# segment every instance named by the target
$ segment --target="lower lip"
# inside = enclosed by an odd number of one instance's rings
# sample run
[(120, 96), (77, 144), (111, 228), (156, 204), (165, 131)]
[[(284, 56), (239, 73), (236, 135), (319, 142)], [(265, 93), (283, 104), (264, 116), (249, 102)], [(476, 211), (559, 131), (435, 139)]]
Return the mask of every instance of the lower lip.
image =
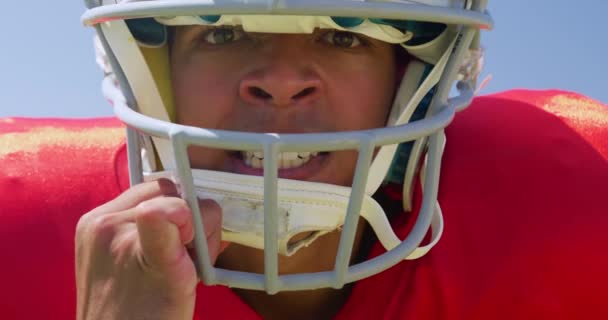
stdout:
[[(308, 180), (320, 171), (327, 161), (329, 157), (329, 153), (322, 153), (312, 158), (308, 162), (297, 168), (279, 169), (278, 174), (279, 178), (298, 180)], [(231, 158), (232, 166), (232, 172), (240, 174), (260, 176), (263, 176), (264, 172), (263, 168), (254, 168), (247, 166), (242, 158), (236, 156)]]

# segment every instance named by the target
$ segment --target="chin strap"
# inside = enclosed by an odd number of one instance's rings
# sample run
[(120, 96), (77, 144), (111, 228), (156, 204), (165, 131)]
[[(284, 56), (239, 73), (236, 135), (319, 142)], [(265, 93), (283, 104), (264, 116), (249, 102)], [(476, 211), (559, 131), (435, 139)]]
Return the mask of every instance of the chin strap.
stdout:
[[(344, 223), (351, 192), (351, 188), (320, 183), (282, 179), (278, 179), (278, 224), (277, 237), (279, 253), (289, 257), (300, 249), (309, 245), (320, 236), (341, 228)], [(223, 210), (222, 240), (259, 249), (264, 249), (264, 202), (263, 177), (220, 172), (206, 170), (192, 169), (192, 175), (197, 197), (216, 200)], [(360, 214), (371, 226), (384, 248), (388, 251), (399, 245), (402, 241), (394, 232), (381, 206), (372, 197), (365, 195)], [(440, 207), (436, 203), (431, 224), (432, 233), (430, 243), (415, 249), (406, 259), (416, 259), (426, 254), (438, 241), (443, 231), (443, 219)], [(146, 181), (162, 178), (168, 178), (178, 183), (175, 177), (169, 170), (147, 174)], [(293, 236), (305, 234), (304, 239), (292, 240)]]
[[(122, 69), (128, 81), (137, 102), (138, 112), (159, 120), (170, 122), (170, 118), (159, 92), (157, 85), (136, 40), (133, 37), (124, 21), (117, 20), (100, 24), (108, 44), (112, 50)], [(172, 156), (171, 144), (167, 140), (154, 137), (151, 137), (163, 167), (167, 169), (176, 168)], [(146, 151), (150, 156), (154, 153), (153, 149), (147, 149)], [(145, 147), (150, 148), (149, 144)]]
[[(419, 85), (414, 82), (419, 80), (424, 70), (424, 66), (421, 62), (416, 62), (408, 66), (410, 75), (406, 74), (401, 82), (391, 113), (388, 120), (387, 126), (395, 126), (405, 124), (409, 122), (416, 108), (425, 96), (439, 81), (450, 57), (456, 40), (454, 40), (449, 46), (423, 82)], [(379, 188), (387, 174), (398, 147), (398, 144), (382, 146), (371, 164), (366, 189), (366, 193), (371, 195)], [(412, 92), (411, 88), (417, 88), (416, 92)], [(419, 76), (410, 76), (415, 74)], [(410, 158), (409, 163), (413, 160)]]

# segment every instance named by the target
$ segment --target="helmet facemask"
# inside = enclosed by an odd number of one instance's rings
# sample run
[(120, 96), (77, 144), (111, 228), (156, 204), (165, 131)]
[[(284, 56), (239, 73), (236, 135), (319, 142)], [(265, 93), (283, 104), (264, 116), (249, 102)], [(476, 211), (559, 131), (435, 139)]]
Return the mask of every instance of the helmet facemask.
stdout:
[[(442, 1), (434, 6), (407, 1), (403, 3), (363, 3), (347, 0), (319, 3), (282, 2), (280, 8), (269, 8), (272, 4), (223, 2), (137, 1), (93, 8), (84, 17), (85, 22), (95, 25), (114, 73), (103, 82), (106, 95), (113, 103), (117, 116), (128, 125), (129, 169), (132, 184), (160, 177), (170, 177), (179, 184), (182, 195), (194, 211), (196, 263), (205, 284), (220, 284), (270, 292), (331, 287), (336, 288), (382, 271), (404, 259), (415, 259), (425, 254), (439, 240), (443, 225), (437, 197), (441, 156), (445, 140), (443, 130), (458, 111), (470, 103), (478, 70), (473, 70), (458, 84), (462, 94), (448, 100), (449, 92), (460, 71), (463, 60), (475, 46), (479, 25), (491, 26), (491, 19), (484, 13), (485, 1), (472, 1), (469, 7), (459, 1)], [(258, 32), (287, 32), (306, 33), (317, 28), (343, 29), (401, 45), (416, 59), (409, 63), (398, 90), (385, 128), (344, 132), (300, 134), (250, 133), (189, 127), (173, 123), (174, 111), (170, 80), (165, 26), (183, 24), (240, 25), (245, 29)], [(358, 158), (352, 187), (278, 179), (278, 152), (327, 152), (346, 149), (358, 150)], [(223, 239), (264, 250), (265, 274), (254, 274), (216, 268), (211, 265), (196, 198), (212, 198), (220, 204), (224, 213)], [(334, 270), (309, 274), (278, 275), (277, 254), (290, 255), (322, 234), (341, 228), (342, 232)], [(371, 196), (385, 180), (403, 184), (404, 210), (411, 210), (412, 188), (421, 165), (423, 190), (422, 207), (412, 230), (405, 239), (400, 239), (393, 230), (382, 208)], [(188, 146), (197, 146), (263, 153), (264, 177), (191, 169)], [(360, 215), (368, 222), (388, 253), (355, 265), (349, 265), (357, 225)], [(312, 232), (310, 236), (295, 244), (289, 241), (292, 236), (302, 232)], [(419, 247), (432, 224), (431, 243)], [(368, 18), (345, 18), (356, 12)], [(115, 87), (114, 76), (120, 84), (120, 91)]]

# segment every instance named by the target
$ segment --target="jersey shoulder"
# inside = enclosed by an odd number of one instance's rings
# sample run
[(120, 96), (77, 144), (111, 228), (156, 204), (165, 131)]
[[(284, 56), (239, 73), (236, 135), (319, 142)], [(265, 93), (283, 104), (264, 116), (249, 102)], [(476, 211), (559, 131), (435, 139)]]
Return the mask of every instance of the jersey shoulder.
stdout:
[(457, 115), (453, 123), (446, 131), (447, 141), (442, 168), (439, 201), (444, 211), (446, 228), (443, 238), (431, 258), (434, 269), (446, 264), (452, 268), (440, 272), (441, 278), (457, 291), (464, 294), (458, 297), (463, 306), (470, 305), (474, 300), (462, 301), (466, 297), (478, 299), (478, 307), (469, 310), (472, 318), (517, 318), (549, 318), (556, 319), (608, 317), (600, 297), (608, 283), (605, 271), (608, 267), (608, 259), (601, 244), (608, 243), (608, 203), (605, 199), (608, 188), (608, 105), (571, 92), (517, 90), (478, 98), (470, 108)]
[[(599, 102), (574, 93), (559, 91), (541, 91), (515, 90), (479, 98), (467, 109), (457, 115), (453, 123), (446, 130), (447, 142), (444, 157), (440, 192), (452, 201), (456, 198), (469, 200), (472, 195), (484, 199), (483, 195), (510, 195), (510, 203), (555, 208), (558, 212), (587, 206), (594, 212), (605, 209), (607, 205), (598, 200), (602, 198), (608, 181), (608, 106)], [(480, 193), (470, 193), (472, 189)], [(563, 206), (570, 203), (571, 207)]]
[(570, 92), (517, 90), (477, 98), (469, 108), (458, 114), (446, 131), (447, 141), (442, 164), (439, 198), (445, 221), (445, 228), (441, 240), (427, 255), (417, 260), (404, 261), (381, 273), (357, 283), (347, 304), (337, 319), (576, 319), (608, 319), (603, 296), (608, 283), (608, 258), (603, 247), (608, 241), (608, 203), (605, 198), (608, 187), (608, 108), (604, 104)]
[[(492, 144), (503, 149), (509, 148), (529, 151), (525, 148), (535, 147), (542, 145), (544, 151), (566, 154), (570, 152), (568, 148), (588, 144), (590, 149), (604, 158), (608, 158), (608, 105), (576, 93), (554, 90), (541, 91), (525, 90), (513, 90), (476, 98), (470, 107), (457, 115), (453, 123), (446, 131), (451, 139), (467, 139), (476, 146), (487, 144)], [(460, 148), (463, 146), (453, 143), (450, 147)], [(588, 155), (572, 155), (579, 159)]]
[(124, 129), (118, 121), (112, 118), (82, 119), (45, 119), (5, 118), (0, 120), (0, 165), (3, 169), (0, 178), (0, 191), (10, 191), (11, 196), (1, 201), (5, 207), (24, 210), (23, 202), (30, 203), (35, 202), (31, 197), (45, 195), (45, 206), (70, 203), (81, 193), (74, 193), (73, 190), (87, 190), (95, 186), (99, 195), (104, 194), (105, 188), (117, 189), (118, 181), (115, 173), (117, 157), (122, 151), (124, 143)]
[[(124, 166), (124, 129), (118, 121), (110, 118), (69, 120), (63, 119), (1, 118), (0, 124), (0, 248), (4, 257), (10, 257), (11, 262), (1, 264), (0, 280), (4, 284), (0, 292), (0, 317), (8, 319), (72, 318), (75, 307), (74, 256), (74, 232), (77, 221), (81, 215), (118, 195), (123, 187), (125, 173), (121, 174)], [(31, 301), (36, 301), (36, 308), (31, 308)]]

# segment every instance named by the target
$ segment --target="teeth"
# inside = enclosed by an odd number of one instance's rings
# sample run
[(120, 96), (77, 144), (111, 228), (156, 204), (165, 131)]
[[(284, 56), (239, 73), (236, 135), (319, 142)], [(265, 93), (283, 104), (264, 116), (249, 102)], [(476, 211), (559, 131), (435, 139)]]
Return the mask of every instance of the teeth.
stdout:
[(263, 159), (260, 159), (256, 157), (253, 157), (251, 162), (251, 166), (255, 168), (261, 168), (263, 165)]
[[(280, 169), (295, 168), (301, 166), (311, 160), (311, 158), (316, 156), (320, 153), (316, 152), (284, 152), (278, 154), (278, 158), (277, 161)], [(255, 168), (262, 168), (264, 156), (263, 152), (259, 151), (243, 151), (241, 153), (244, 159), (245, 165)]]

